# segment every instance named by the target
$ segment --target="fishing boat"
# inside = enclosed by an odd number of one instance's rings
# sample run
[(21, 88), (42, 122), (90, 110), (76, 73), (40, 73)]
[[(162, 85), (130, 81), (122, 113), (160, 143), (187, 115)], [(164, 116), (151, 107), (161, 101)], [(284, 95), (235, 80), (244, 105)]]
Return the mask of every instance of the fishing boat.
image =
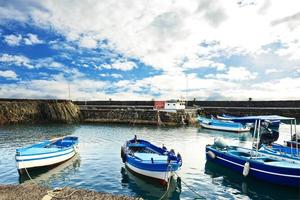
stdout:
[(77, 153), (78, 149), (78, 137), (72, 136), (66, 136), (64, 137), (56, 138), (38, 143), (28, 146), (22, 148), (16, 149), (16, 154), (15, 158), (18, 171), (21, 174), (28, 173), (27, 169), (28, 170), (37, 169), (35, 168), (54, 166), (64, 162), (72, 158)]
[(300, 151), (296, 148), (294, 148), (279, 144), (275, 143), (274, 143), (269, 146), (267, 145), (262, 145), (262, 147), (258, 150), (260, 153), (264, 153), (277, 156), (281, 156), (287, 158), (296, 159), (300, 160)]
[(142, 176), (156, 180), (163, 184), (168, 183), (171, 177), (179, 170), (182, 165), (182, 159), (180, 154), (175, 155), (173, 148), (169, 151), (165, 146), (161, 147), (156, 146), (145, 140), (137, 139), (135, 135), (135, 138), (131, 140), (127, 141), (121, 149), (121, 156), (122, 160), (125, 164), (125, 165), (130, 171)]
[[(256, 118), (254, 132), (254, 137), (252, 145), (255, 148), (246, 148), (234, 146), (230, 146), (226, 144), (223, 140), (219, 138), (215, 139), (214, 145), (206, 145), (206, 156), (207, 160), (211, 161), (229, 168), (238, 172), (242, 174), (246, 177), (249, 176), (258, 179), (277, 184), (289, 186), (300, 187), (300, 160), (296, 158), (292, 157), (284, 156), (259, 150), (258, 144), (259, 140), (261, 123), (265, 120), (269, 120), (267, 116)], [(291, 118), (279, 116), (275, 117), (280, 120), (295, 120), (295, 118)], [(271, 118), (275, 118), (273, 115)]]
[(252, 119), (258, 118), (262, 118), (267, 117), (270, 119), (263, 122), (268, 123), (268, 127), (274, 129), (278, 129), (280, 125), (281, 121), (277, 119), (276, 120), (276, 115), (272, 115), (264, 116), (266, 115), (256, 116), (244, 116), (242, 117), (230, 115), (224, 114), (221, 115), (217, 115), (217, 119), (225, 121), (231, 121), (241, 123), (245, 125), (247, 124), (249, 127), (251, 123), (251, 127), (254, 128), (254, 120)]
[(197, 117), (197, 121), (198, 121), (201, 127), (209, 129), (224, 131), (235, 132), (246, 132), (250, 131), (250, 127), (247, 126), (240, 123), (238, 123), (230, 121), (226, 121), (215, 119), (210, 119), (203, 117), (199, 117), (201, 116)]

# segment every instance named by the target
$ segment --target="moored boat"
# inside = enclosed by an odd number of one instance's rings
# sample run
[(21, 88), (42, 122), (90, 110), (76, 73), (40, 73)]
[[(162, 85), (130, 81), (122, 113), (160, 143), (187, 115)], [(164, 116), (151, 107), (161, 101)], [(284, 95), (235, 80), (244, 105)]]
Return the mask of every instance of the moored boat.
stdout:
[(246, 132), (250, 131), (250, 127), (247, 126), (240, 123), (238, 123), (230, 121), (226, 121), (215, 119), (210, 119), (203, 117), (198, 116), (197, 119), (201, 127), (209, 129), (224, 131), (235, 132)]
[[(263, 132), (261, 128), (262, 124), (265, 120), (269, 120), (269, 118), (281, 120), (287, 120), (291, 121), (291, 136), (292, 134), (292, 125), (294, 120), (294, 126), (296, 126), (296, 119), (287, 117), (277, 116), (261, 116), (251, 119), (255, 121), (254, 132), (253, 136), (252, 149), (234, 146), (229, 146), (220, 139), (215, 139), (214, 145), (206, 145), (206, 159), (239, 172), (245, 176), (250, 176), (258, 179), (277, 184), (289, 186), (300, 187), (300, 159), (295, 155), (293, 149), (289, 152), (287, 148), (280, 145), (281, 149), (269, 148), (265, 149), (263, 144), (260, 150), (261, 144), (260, 137)], [(297, 131), (295, 127), (293, 131)], [(295, 152), (299, 152), (297, 148)]]
[(125, 144), (121, 149), (121, 156), (122, 160), (127, 168), (131, 171), (139, 175), (150, 178), (154, 180), (157, 180), (164, 184), (169, 182), (170, 178), (175, 174), (174, 172), (178, 171), (182, 164), (182, 159), (180, 154), (175, 155), (175, 151), (171, 149), (169, 152), (164, 146), (161, 148), (156, 146), (145, 140), (137, 139), (136, 137), (132, 140), (128, 140)]
[(47, 167), (57, 165), (66, 161), (72, 158), (77, 153), (78, 149), (78, 137), (72, 136), (66, 136), (64, 137), (56, 138), (38, 143), (28, 146), (22, 148), (16, 149), (16, 154), (15, 158), (18, 171), (20, 174), (24, 174), (28, 170), (30, 170), (41, 167)]
[(266, 116), (267, 115), (255, 116), (242, 116), (242, 117), (230, 115), (223, 114), (221, 115), (217, 115), (217, 119), (225, 121), (231, 121), (244, 124), (244, 125), (248, 124), (248, 127), (251, 123), (251, 127), (254, 128), (254, 125), (255, 119), (259, 118), (263, 118), (267, 117), (269, 119), (264, 121), (267, 123), (268, 123), (268, 128), (274, 129), (278, 129), (280, 125), (281, 121), (276, 118), (278, 116), (274, 115), (270, 115)]
[(274, 157), (272, 158), (267, 155), (262, 154), (258, 152), (256, 153), (251, 149), (244, 148), (233, 146), (228, 146), (224, 148), (221, 148), (214, 144), (215, 145), (206, 145), (206, 156), (207, 160), (211, 161), (224, 166), (241, 173), (246, 177), (247, 176), (273, 183), (282, 185), (298, 187), (300, 186), (300, 161), (294, 160), (289, 161), (280, 159), (280, 157)]
[(259, 152), (263, 153), (267, 153), (268, 154), (280, 156), (288, 158), (296, 159), (300, 160), (300, 153), (299, 149), (282, 145), (275, 143), (274, 142), (271, 146), (263, 145), (262, 146), (259, 150)]

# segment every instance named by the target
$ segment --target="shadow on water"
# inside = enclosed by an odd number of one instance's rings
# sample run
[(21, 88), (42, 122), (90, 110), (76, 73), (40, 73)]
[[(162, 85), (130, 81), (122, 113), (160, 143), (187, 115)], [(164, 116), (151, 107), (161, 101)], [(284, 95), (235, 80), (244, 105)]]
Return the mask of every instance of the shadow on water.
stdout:
[[(298, 188), (293, 188), (282, 186), (277, 185), (255, 179), (251, 177), (244, 178), (243, 175), (217, 164), (210, 161), (206, 161), (205, 168), (205, 174), (208, 174), (213, 180), (212, 182), (218, 187), (234, 188), (241, 192), (242, 194), (246, 195), (252, 199), (299, 199), (300, 195), (300, 192)], [(215, 178), (218, 181), (214, 181)], [(222, 177), (222, 179), (218, 178)]]
[(132, 192), (136, 194), (136, 196), (141, 197), (144, 199), (155, 200), (159, 199), (164, 195), (163, 199), (178, 200), (180, 199), (180, 195), (181, 191), (180, 185), (177, 184), (177, 179), (173, 178), (171, 180), (169, 188), (167, 194), (166, 191), (166, 186), (163, 186), (156, 182), (152, 180), (143, 178), (134, 174), (124, 167), (122, 167), (121, 170), (122, 177), (121, 182), (123, 187), (128, 187)]
[[(30, 176), (35, 182), (50, 186), (52, 181), (57, 179), (59, 180), (69, 176), (76, 173), (79, 169), (81, 160), (79, 155), (75, 155), (74, 157), (67, 161), (59, 165), (51, 167), (47, 167), (39, 168), (32, 170), (28, 171), (28, 172)], [(23, 174), (19, 176), (19, 183), (30, 183), (31, 181), (27, 174)]]

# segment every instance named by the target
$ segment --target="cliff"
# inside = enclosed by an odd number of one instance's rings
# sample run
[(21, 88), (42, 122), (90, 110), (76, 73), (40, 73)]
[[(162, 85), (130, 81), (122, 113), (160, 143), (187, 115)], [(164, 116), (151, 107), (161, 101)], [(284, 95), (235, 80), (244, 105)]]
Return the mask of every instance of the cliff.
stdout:
[(65, 123), (69, 123), (76, 122), (80, 121), (80, 110), (78, 106), (74, 104), (70, 101), (62, 100), (59, 101), (55, 100), (0, 100), (0, 125), (8, 124), (23, 123), (43, 123), (48, 122)]

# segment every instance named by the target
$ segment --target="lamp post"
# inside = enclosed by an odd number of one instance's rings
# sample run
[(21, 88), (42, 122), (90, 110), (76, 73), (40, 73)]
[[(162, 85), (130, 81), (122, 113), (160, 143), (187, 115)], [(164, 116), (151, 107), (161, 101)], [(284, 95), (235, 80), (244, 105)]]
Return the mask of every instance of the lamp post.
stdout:
[(186, 78), (186, 103), (188, 100), (188, 76), (189, 75), (185, 74)]

